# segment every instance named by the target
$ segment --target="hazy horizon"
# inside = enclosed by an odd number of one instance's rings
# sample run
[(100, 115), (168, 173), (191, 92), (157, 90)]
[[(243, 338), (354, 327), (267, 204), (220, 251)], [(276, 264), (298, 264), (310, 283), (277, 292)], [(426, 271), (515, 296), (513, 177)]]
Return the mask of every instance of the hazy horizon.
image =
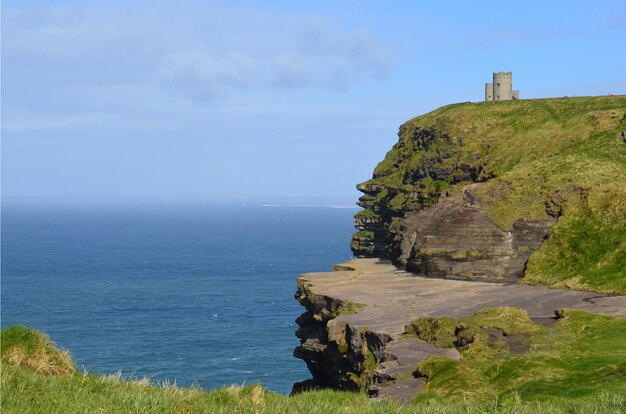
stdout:
[(1, 202), (2, 207), (39, 206), (49, 207), (56, 206), (131, 206), (186, 205), (201, 204), (254, 206), (271, 207), (324, 207), (349, 208), (360, 209), (356, 204), (358, 197), (344, 196), (304, 196), (300, 197), (286, 196), (236, 195), (220, 194), (203, 196), (197, 195), (166, 194), (140, 195), (116, 195), (106, 194), (100, 197), (93, 195), (65, 195), (43, 196), (3, 196)]

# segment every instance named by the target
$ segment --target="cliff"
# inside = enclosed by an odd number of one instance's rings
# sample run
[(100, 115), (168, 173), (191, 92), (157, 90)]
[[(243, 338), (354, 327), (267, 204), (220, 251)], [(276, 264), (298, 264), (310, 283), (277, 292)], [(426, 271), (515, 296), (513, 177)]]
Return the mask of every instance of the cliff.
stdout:
[[(455, 104), (408, 121), (399, 128), (399, 140), (374, 170), (373, 178), (356, 186), (364, 194), (357, 203), (364, 208), (353, 217), (358, 232), (352, 236), (351, 247), (357, 259), (334, 267), (335, 272), (306, 274), (299, 277), (296, 298), (307, 311), (297, 319), (300, 342), (293, 355), (306, 361), (313, 379), (294, 385), (294, 392), (315, 387), (368, 391), (371, 396), (408, 402), (419, 396), (479, 401), (487, 396), (556, 395), (583, 389), (592, 381), (602, 384), (625, 380), (624, 318), (610, 319), (601, 315), (626, 317), (626, 204), (626, 96), (614, 96)], [(591, 348), (595, 354), (605, 352), (613, 364), (588, 355)]]
[[(418, 391), (449, 392), (457, 396), (480, 391), (453, 378), (472, 372), (473, 381), (480, 381), (480, 388), (493, 386), (495, 365), (501, 357), (519, 372), (509, 375), (511, 390), (527, 382), (546, 380), (542, 375), (554, 369), (552, 380), (557, 383), (576, 376), (580, 387), (588, 386), (588, 369), (592, 364), (606, 385), (611, 378), (622, 381), (626, 378), (622, 367), (626, 360), (626, 353), (622, 344), (625, 338), (626, 318), (618, 319), (574, 313), (580, 320), (572, 328), (575, 333), (561, 331), (567, 329), (562, 308), (582, 310), (599, 314), (626, 317), (626, 296), (595, 293), (516, 284), (453, 280), (417, 277), (399, 269), (387, 261), (371, 258), (353, 260), (335, 267), (334, 272), (304, 274), (299, 278), (296, 298), (307, 310), (296, 320), (300, 327), (296, 334), (302, 342), (293, 354), (306, 362), (313, 379), (294, 385), (294, 392), (312, 388), (329, 388), (347, 390), (367, 390), (371, 396), (408, 402), (414, 399)], [(446, 360), (452, 377), (447, 379), (428, 365)], [(607, 322), (606, 333), (615, 337), (604, 341), (589, 330), (591, 325), (598, 329)], [(573, 349), (573, 345), (594, 347), (597, 356), (587, 361), (588, 355)], [(540, 370), (532, 376), (524, 369), (539, 364)], [(481, 388), (480, 396), (494, 395)], [(571, 363), (573, 372), (561, 369)], [(611, 356), (603, 360), (600, 353)]]
[(616, 293), (626, 293), (626, 243), (622, 236), (626, 231), (626, 145), (622, 133), (626, 128), (626, 96), (613, 96), (454, 104), (405, 122), (399, 129), (399, 140), (374, 170), (373, 178), (356, 186), (364, 194), (357, 203), (365, 209), (354, 215), (355, 226), (359, 231), (352, 236), (351, 246), (355, 256), (386, 258), (401, 268), (422, 276), (474, 280), (519, 282)]

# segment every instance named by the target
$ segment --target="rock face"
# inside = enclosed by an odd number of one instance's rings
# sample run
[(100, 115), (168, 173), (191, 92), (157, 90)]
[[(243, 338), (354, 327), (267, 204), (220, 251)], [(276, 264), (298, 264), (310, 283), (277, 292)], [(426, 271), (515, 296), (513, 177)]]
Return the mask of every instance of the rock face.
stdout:
[(390, 255), (395, 263), (409, 271), (428, 277), (435, 277), (492, 281), (513, 281), (523, 276), (524, 268), (529, 255), (538, 248), (547, 235), (548, 228), (554, 221), (535, 222), (519, 220), (514, 223), (512, 231), (504, 231), (492, 222), (475, 200), (471, 190), (480, 184), (466, 187), (462, 196), (454, 197), (441, 197), (438, 203), (421, 211), (409, 214), (395, 229)]
[[(459, 360), (460, 355), (455, 349), (440, 349), (416, 338), (410, 338), (400, 341), (400, 335), (405, 329), (401, 326), (397, 326), (393, 329), (371, 329), (361, 323), (350, 322), (350, 315), (355, 316), (363, 305), (349, 300), (340, 299), (341, 294), (332, 296), (322, 293), (316, 289), (316, 284), (307, 274), (298, 279), (298, 288), (295, 298), (307, 309), (296, 321), (300, 326), (295, 335), (300, 339), (301, 345), (295, 349), (294, 356), (304, 360), (313, 378), (293, 385), (293, 393), (313, 388), (330, 388), (350, 391), (367, 390), (371, 396), (382, 398), (391, 398), (408, 403), (425, 383), (421, 378), (410, 379), (419, 361), (435, 355), (440, 355)], [(341, 265), (335, 265), (336, 275), (351, 275), (360, 274), (364, 268), (363, 263), (355, 262), (348, 262)], [(382, 274), (396, 271), (394, 266), (389, 266), (382, 270)], [(382, 321), (386, 323), (388, 315), (384, 312), (379, 315)]]
[[(368, 214), (355, 216), (355, 226), (359, 231), (353, 236), (351, 247), (356, 257), (389, 257), (392, 248), (389, 244), (395, 239), (389, 231), (389, 226), (397, 220), (404, 218), (405, 214), (412, 211), (418, 211), (427, 206), (434, 204), (440, 195), (444, 184), (480, 179), (480, 164), (472, 165), (477, 159), (470, 157), (464, 161), (460, 161), (459, 150), (463, 143), (461, 139), (451, 137), (444, 127), (416, 128), (407, 123), (401, 126), (398, 135), (409, 139), (401, 140), (393, 148), (399, 153), (418, 153), (423, 155), (419, 163), (409, 170), (399, 171), (398, 166), (402, 160), (398, 159), (383, 168), (377, 167), (372, 180), (357, 185), (357, 189), (365, 194), (357, 202)], [(387, 176), (391, 173), (399, 176), (394, 179), (398, 185), (384, 185), (374, 181)], [(410, 189), (402, 184), (411, 184)]]
[[(509, 231), (505, 231), (492, 222), (478, 200), (476, 193), (482, 183), (494, 177), (494, 173), (488, 171), (478, 155), (465, 152), (463, 137), (452, 136), (444, 122), (428, 127), (421, 127), (408, 122), (400, 127), (398, 142), (387, 157), (375, 170), (372, 180), (357, 185), (357, 189), (364, 193), (357, 204), (366, 210), (355, 215), (354, 224), (359, 231), (353, 235), (351, 242), (352, 252), (358, 257), (376, 257), (390, 259), (399, 267), (423, 276), (492, 281), (514, 280), (523, 276), (526, 263), (530, 254), (540, 246), (554, 220), (547, 216), (545, 220), (517, 220)], [(455, 195), (450, 195), (453, 187)]]
[(513, 285), (506, 283), (491, 283), (416, 277), (412, 274), (398, 269), (388, 261), (373, 259), (356, 259), (335, 267), (335, 272), (305, 274), (299, 278), (296, 299), (307, 309), (297, 320), (299, 327), (296, 334), (302, 343), (294, 351), (295, 356), (305, 361), (313, 378), (294, 385), (294, 392), (316, 387), (349, 390), (367, 390), (374, 397), (410, 401), (424, 384), (423, 379), (417, 376), (416, 367), (423, 360), (436, 354), (456, 360), (461, 357), (456, 349), (438, 348), (417, 338), (408, 338), (403, 335), (413, 319), (421, 317), (449, 316), (455, 318), (471, 315), (486, 306), (511, 306), (525, 309), (531, 318), (552, 320), (556, 308), (576, 308), (616, 316), (626, 316), (626, 297), (578, 291), (556, 290), (541, 286)]
[[(359, 204), (378, 212), (384, 212), (393, 219), (386, 224), (383, 214), (354, 216), (355, 227), (360, 230), (352, 236), (351, 247), (356, 256), (388, 258), (399, 267), (422, 276), (489, 281), (514, 281), (523, 276), (526, 263), (530, 254), (539, 248), (555, 220), (552, 216), (540, 221), (518, 220), (514, 222), (511, 231), (505, 231), (492, 222), (478, 202), (474, 192), (481, 184), (464, 185), (462, 194), (454, 196), (440, 194), (435, 203), (423, 208), (416, 207), (402, 212), (402, 218), (394, 216), (382, 204), (370, 204), (363, 201), (375, 198), (370, 187), (360, 184), (359, 189), (368, 191)], [(417, 197), (412, 199), (421, 207), (423, 202)]]
[(307, 309), (296, 321), (300, 327), (295, 334), (301, 341), (301, 345), (295, 349), (294, 356), (304, 360), (314, 379), (293, 385), (295, 392), (312, 387), (330, 388), (354, 391), (367, 386), (378, 363), (385, 359), (384, 348), (390, 339), (389, 335), (352, 327), (337, 317), (342, 311), (346, 312), (350, 304), (336, 298), (318, 294), (311, 290), (310, 285), (303, 277), (298, 282), (297, 300)]

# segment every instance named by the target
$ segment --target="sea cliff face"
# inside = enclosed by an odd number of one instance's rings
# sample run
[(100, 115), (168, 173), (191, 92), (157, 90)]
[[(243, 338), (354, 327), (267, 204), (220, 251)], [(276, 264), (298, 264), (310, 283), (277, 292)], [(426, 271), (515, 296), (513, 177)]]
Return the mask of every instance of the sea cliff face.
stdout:
[[(355, 256), (389, 258), (398, 266), (423, 276), (502, 281), (512, 281), (522, 276), (529, 255), (540, 246), (554, 220), (550, 217), (540, 220), (515, 220), (509, 232), (497, 226), (481, 206), (476, 192), (481, 183), (495, 176), (485, 170), (485, 165), (477, 154), (462, 154), (463, 138), (450, 135), (444, 123), (422, 128), (410, 122), (400, 127), (400, 141), (392, 151), (411, 156), (420, 154), (418, 161), (402, 169), (405, 160), (398, 156), (393, 161), (385, 160), (376, 169), (373, 179), (356, 186), (364, 194), (357, 203), (365, 209), (354, 216), (354, 224), (359, 231), (353, 235), (351, 246)], [(392, 174), (398, 175), (400, 185), (383, 185)]]
[[(487, 361), (499, 358), (500, 353), (530, 352), (526, 342), (541, 326), (553, 324), (567, 312), (557, 308), (576, 308), (609, 315), (626, 316), (626, 296), (613, 294), (626, 292), (626, 165), (626, 96), (513, 101), (450, 105), (411, 120), (400, 126), (398, 141), (374, 170), (373, 178), (356, 186), (363, 194), (358, 203), (363, 209), (353, 217), (358, 232), (352, 236), (351, 247), (357, 259), (334, 267), (335, 272), (306, 274), (299, 277), (296, 298), (307, 310), (297, 320), (300, 345), (293, 354), (306, 362), (313, 379), (294, 385), (294, 392), (317, 387), (367, 391), (373, 396), (408, 402), (422, 389), (440, 389), (450, 381), (429, 377), (438, 369), (474, 369), (475, 348), (491, 354)], [(528, 338), (513, 338), (521, 320), (526, 320)], [(509, 328), (502, 319), (503, 315), (511, 315)], [(572, 289), (551, 289), (547, 286)]]
[[(357, 204), (365, 209), (355, 214), (354, 223), (358, 231), (352, 236), (351, 247), (356, 257), (376, 257), (388, 259), (401, 268), (423, 276), (488, 281), (516, 281), (529, 275), (524, 281), (575, 288), (614, 292), (626, 292), (626, 270), (622, 259), (616, 259), (617, 252), (623, 257), (626, 250), (617, 235), (626, 229), (626, 203), (615, 200), (626, 199), (626, 146), (619, 135), (626, 127), (626, 97), (615, 97), (554, 99), (451, 105), (406, 122), (398, 129), (399, 140), (375, 169), (372, 179), (356, 186), (363, 194)], [(605, 223), (603, 240), (607, 236), (616, 242), (587, 248), (581, 240), (583, 233), (601, 231), (593, 223)], [(601, 262), (606, 272), (615, 275), (615, 280), (602, 282), (599, 272), (592, 265), (598, 255), (609, 259)], [(558, 225), (576, 217), (586, 229), (576, 232)], [(615, 212), (608, 215), (601, 206), (608, 204)], [(555, 238), (550, 238), (551, 228), (555, 223)]]

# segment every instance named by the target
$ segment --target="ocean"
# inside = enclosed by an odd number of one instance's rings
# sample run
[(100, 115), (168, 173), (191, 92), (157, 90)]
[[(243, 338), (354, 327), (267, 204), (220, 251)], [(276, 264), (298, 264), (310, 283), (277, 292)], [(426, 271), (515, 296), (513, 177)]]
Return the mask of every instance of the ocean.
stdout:
[(296, 327), (294, 319), (305, 310), (294, 299), (298, 274), (330, 270), (332, 264), (351, 259), (349, 241), (355, 209), (308, 206), (272, 206), (229, 204), (192, 204), (157, 203), (131, 206), (84, 207), (2, 206), (2, 236), (1, 325), (21, 324), (46, 331), (59, 346), (68, 349), (80, 370), (103, 374), (121, 372), (123, 376), (173, 382), (180, 386), (200, 385), (205, 390), (232, 384), (258, 383), (275, 392), (288, 393), (293, 383), (310, 377), (304, 362), (293, 357), (292, 351), (299, 343), (294, 334)]

